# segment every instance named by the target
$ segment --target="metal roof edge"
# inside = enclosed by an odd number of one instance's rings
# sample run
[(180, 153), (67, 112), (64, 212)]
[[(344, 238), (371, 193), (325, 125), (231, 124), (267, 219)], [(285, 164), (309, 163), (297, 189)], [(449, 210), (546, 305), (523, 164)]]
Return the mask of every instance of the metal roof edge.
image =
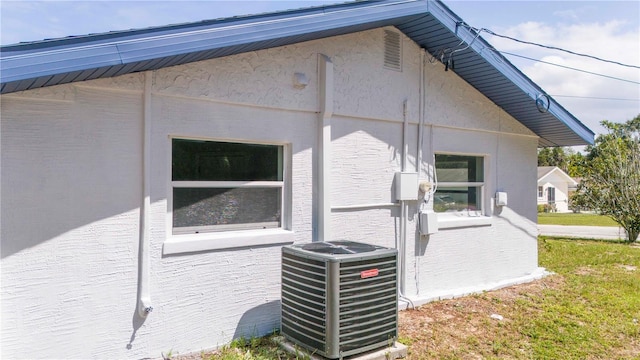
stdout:
[[(56, 42), (50, 42), (48, 47), (40, 47), (34, 51), (31, 43), (0, 47), (0, 82), (3, 86), (3, 94), (6, 84), (13, 82), (108, 66), (122, 65), (172, 56), (180, 56), (203, 51), (208, 51), (232, 45), (256, 43), (261, 41), (313, 33), (346, 25), (336, 23), (366, 8), (371, 10), (366, 17), (357, 16), (359, 24), (387, 21), (426, 12), (426, 7), (420, 7), (429, 0), (380, 0), (368, 2), (355, 2), (279, 12), (235, 18), (228, 18), (212, 21), (203, 27), (201, 22), (181, 25), (176, 32), (174, 26), (155, 28), (158, 34), (132, 38), (124, 35), (137, 33), (137, 29), (130, 32), (124, 31), (115, 39), (108, 41), (103, 38), (104, 34), (87, 37), (81, 43), (75, 38), (61, 39)], [(226, 42), (218, 35), (222, 33), (232, 39)], [(310, 24), (309, 19), (319, 19), (315, 24)], [(391, 12), (389, 6), (394, 6)]]
[[(0, 52), (23, 50), (34, 50), (38, 48), (66, 45), (97, 40), (106, 40), (116, 37), (142, 35), (156, 32), (179, 31), (186, 28), (222, 25), (229, 22), (250, 22), (256, 19), (267, 17), (279, 16), (283, 17), (298, 13), (325, 12), (336, 11), (344, 7), (352, 7), (360, 5), (361, 0), (352, 0), (352, 1), (323, 5), (253, 14), (241, 15), (190, 22), (147, 27), (124, 30), (117, 30), (98, 33), (75, 35), (63, 37), (16, 43), (12, 44), (0, 45)], [(414, 1), (416, 0), (369, 0), (368, 3), (381, 3)]]

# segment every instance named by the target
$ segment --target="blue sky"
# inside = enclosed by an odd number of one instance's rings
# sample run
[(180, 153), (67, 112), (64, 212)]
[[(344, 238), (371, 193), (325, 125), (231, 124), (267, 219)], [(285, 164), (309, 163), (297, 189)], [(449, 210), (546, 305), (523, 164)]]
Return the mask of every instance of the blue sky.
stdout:
[[(557, 47), (640, 67), (640, 1), (517, 1), (447, 0), (443, 2), (470, 25), (523, 40)], [(0, 0), (0, 44), (5, 45), (25, 41), (31, 41), (68, 36), (164, 25), (335, 3), (341, 1), (165, 1), (161, 0), (145, 1), (22, 1)], [(510, 56), (509, 60), (584, 123), (597, 133), (604, 131), (597, 123), (604, 119), (621, 123), (640, 114), (640, 69), (621, 66), (538, 47), (522, 44), (483, 33), (482, 36), (499, 50), (626, 80), (622, 81), (593, 75)]]

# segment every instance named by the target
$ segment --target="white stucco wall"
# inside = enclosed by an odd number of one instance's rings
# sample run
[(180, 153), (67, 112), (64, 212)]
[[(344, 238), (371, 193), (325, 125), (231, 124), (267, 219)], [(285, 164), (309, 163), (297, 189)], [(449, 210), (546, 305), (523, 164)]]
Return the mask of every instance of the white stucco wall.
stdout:
[[(163, 69), (153, 73), (151, 129), (150, 292), (154, 310), (144, 322), (135, 314), (142, 185), (142, 142), (144, 75), (135, 74), (2, 96), (1, 150), (2, 282), (2, 358), (127, 358), (160, 357), (160, 352), (187, 353), (220, 346), (241, 335), (262, 335), (279, 326), (280, 245), (163, 255), (163, 243), (171, 238), (167, 202), (170, 191), (170, 136), (287, 144), (291, 150), (291, 227), (296, 242), (310, 242), (316, 233), (317, 171), (318, 52), (333, 60), (335, 72), (335, 112), (332, 121), (332, 205), (336, 207), (364, 204), (381, 204), (363, 209), (335, 209), (330, 220), (334, 239), (347, 239), (394, 247), (398, 241), (399, 207), (393, 205), (393, 175), (401, 168), (403, 103), (407, 99), (410, 128), (408, 166), (415, 169), (418, 139), (420, 50), (403, 36), (403, 68), (401, 72), (383, 68), (383, 28), (370, 31)], [(531, 192), (535, 176), (537, 137), (450, 71), (427, 63), (423, 175), (432, 163), (432, 151), (483, 155), (487, 160), (485, 207), (491, 220), (486, 226), (445, 229), (427, 238), (415, 235), (418, 201), (410, 203), (406, 296), (425, 300), (480, 290), (531, 274), (537, 270), (535, 194)], [(509, 194), (509, 207), (494, 210), (491, 199), (497, 190)], [(304, 90), (293, 87), (293, 75), (300, 71), (310, 79)]]

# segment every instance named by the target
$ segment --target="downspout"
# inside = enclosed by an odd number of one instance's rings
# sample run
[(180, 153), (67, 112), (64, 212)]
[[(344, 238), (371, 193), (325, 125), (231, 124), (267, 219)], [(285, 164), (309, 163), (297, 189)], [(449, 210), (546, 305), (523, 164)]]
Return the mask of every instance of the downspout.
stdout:
[(151, 302), (149, 290), (149, 235), (150, 227), (149, 222), (150, 200), (150, 162), (151, 122), (151, 97), (153, 74), (152, 70), (145, 72), (145, 80), (143, 106), (143, 135), (142, 140), (143, 144), (142, 148), (143, 154), (143, 176), (142, 187), (143, 199), (140, 210), (139, 251), (137, 294), (138, 299), (137, 304), (137, 310), (138, 314), (141, 318), (145, 318), (153, 309)]
[(319, 151), (318, 166), (319, 183), (318, 184), (318, 241), (327, 241), (331, 240), (331, 230), (330, 226), (331, 218), (331, 208), (330, 204), (331, 186), (330, 172), (331, 160), (331, 118), (333, 114), (333, 105), (334, 101), (333, 96), (333, 64), (330, 58), (322, 54), (318, 54), (319, 78), (319, 101), (320, 109), (319, 113), (318, 130), (319, 135), (318, 144)]

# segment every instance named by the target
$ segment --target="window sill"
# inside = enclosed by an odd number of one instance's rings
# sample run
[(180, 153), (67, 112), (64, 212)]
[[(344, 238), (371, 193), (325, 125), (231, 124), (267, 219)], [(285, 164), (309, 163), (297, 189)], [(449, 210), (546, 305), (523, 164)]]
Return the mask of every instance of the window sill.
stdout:
[(456, 214), (438, 213), (438, 229), (449, 229), (469, 227), (490, 226), (492, 225), (492, 218), (488, 216), (471, 216), (460, 214)]
[(262, 229), (260, 230), (236, 231), (230, 232), (178, 235), (174, 235), (164, 242), (163, 247), (163, 255), (168, 255), (203, 251), (240, 248), (245, 247), (294, 243), (294, 232), (281, 229)]

